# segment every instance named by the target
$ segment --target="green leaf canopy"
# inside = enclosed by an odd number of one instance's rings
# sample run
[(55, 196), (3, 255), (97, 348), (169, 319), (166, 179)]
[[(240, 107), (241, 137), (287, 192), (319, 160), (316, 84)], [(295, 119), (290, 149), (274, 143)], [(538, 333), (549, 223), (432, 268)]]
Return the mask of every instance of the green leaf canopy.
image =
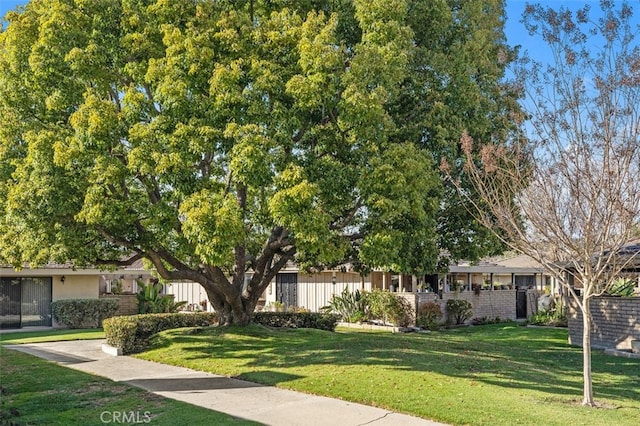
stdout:
[[(437, 235), (445, 194), (437, 168), (440, 158), (455, 156), (462, 127), (495, 137), (508, 125), (497, 119), (507, 111), (494, 84), (505, 67), (493, 61), (501, 45), (501, 3), (444, 1), (358, 0), (308, 1), (118, 0), (31, 0), (20, 13), (9, 13), (7, 26), (0, 34), (0, 259), (13, 264), (73, 261), (76, 265), (113, 264), (145, 258), (163, 279), (201, 282), (217, 310), (226, 313), (226, 322), (246, 322), (265, 287), (286, 263), (293, 260), (302, 265), (329, 265), (350, 259), (362, 266), (423, 273), (434, 269), (442, 244)], [(249, 268), (255, 273), (247, 285), (243, 276)]]

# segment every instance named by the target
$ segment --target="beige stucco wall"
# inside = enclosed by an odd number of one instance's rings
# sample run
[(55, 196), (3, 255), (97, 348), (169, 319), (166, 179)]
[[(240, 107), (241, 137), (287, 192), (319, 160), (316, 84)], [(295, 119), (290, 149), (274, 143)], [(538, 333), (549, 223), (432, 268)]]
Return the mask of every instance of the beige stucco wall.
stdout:
[[(357, 290), (361, 290), (371, 291), (372, 287), (370, 274), (363, 279), (358, 273), (335, 271), (335, 285), (334, 282), (334, 271), (324, 271), (319, 273), (311, 274), (298, 273), (297, 278), (298, 285), (297, 290), (297, 305), (315, 312), (319, 311), (321, 307), (326, 306), (331, 298), (335, 294), (340, 294), (346, 287), (351, 293)], [(276, 281), (275, 277), (264, 293), (266, 307), (277, 300), (276, 296)]]
[(52, 289), (52, 300), (54, 301), (64, 299), (98, 298), (99, 294), (99, 281), (100, 277), (96, 275), (70, 275), (65, 277), (64, 284), (61, 280), (61, 276), (53, 276)]
[(299, 307), (303, 307), (317, 313), (324, 306), (326, 306), (334, 295), (339, 295), (347, 288), (349, 292), (362, 291), (371, 291), (371, 287), (370, 276), (362, 277), (357, 273), (347, 272), (335, 272), (335, 283), (334, 281), (333, 272), (328, 271), (314, 274), (298, 274), (298, 280), (297, 303)]

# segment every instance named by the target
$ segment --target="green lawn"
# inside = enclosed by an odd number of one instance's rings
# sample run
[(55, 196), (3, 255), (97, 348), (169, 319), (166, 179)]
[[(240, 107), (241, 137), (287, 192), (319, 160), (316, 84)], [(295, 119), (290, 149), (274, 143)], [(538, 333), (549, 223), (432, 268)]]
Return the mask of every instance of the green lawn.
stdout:
[(581, 350), (567, 345), (567, 331), (560, 329), (530, 328), (502, 324), (490, 326), (461, 328), (428, 334), (406, 334), (372, 333), (344, 330), (334, 333), (312, 330), (286, 330), (276, 331), (255, 325), (245, 328), (174, 330), (161, 333), (154, 341), (154, 348), (136, 356), (141, 358), (240, 378), (261, 383), (368, 404), (453, 424), (490, 425), (640, 425), (640, 360), (613, 357), (596, 350), (593, 355), (594, 385), (597, 400), (607, 408), (586, 408), (581, 406)]
[[(158, 396), (138, 388), (67, 368), (24, 353), (7, 349), (0, 345), (0, 425), (91, 425), (114, 424), (146, 424), (171, 426), (181, 423), (192, 425), (206, 424), (225, 425), (248, 425), (256, 423), (235, 419), (225, 414)], [(95, 338), (103, 338), (102, 330), (55, 330), (53, 331), (9, 333), (0, 335), (2, 344)]]
[(0, 333), (0, 344), (17, 344), (61, 341), (76, 340), (99, 339), (104, 339), (105, 337), (103, 329), (93, 328), (95, 329), (60, 329), (33, 331), (24, 331), (4, 333)]

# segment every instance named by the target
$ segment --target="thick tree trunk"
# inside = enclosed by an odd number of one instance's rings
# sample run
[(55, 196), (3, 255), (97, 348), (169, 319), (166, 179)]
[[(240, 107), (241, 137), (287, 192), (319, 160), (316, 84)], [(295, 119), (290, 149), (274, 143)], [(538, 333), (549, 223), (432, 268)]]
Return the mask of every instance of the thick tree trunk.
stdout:
[(592, 383), (591, 354), (591, 323), (590, 302), (590, 298), (584, 298), (583, 301), (582, 311), (583, 323), (583, 396), (582, 405), (587, 406), (594, 406), (595, 404), (593, 396)]
[(240, 294), (228, 301), (231, 306), (231, 310), (232, 316), (230, 324), (236, 325), (245, 326), (249, 324), (252, 318), (253, 310), (249, 311), (249, 306), (245, 304), (243, 300)]
[(238, 325), (243, 326), (248, 325), (251, 321), (256, 304), (243, 298), (240, 292), (233, 291), (229, 291), (229, 294), (222, 294), (216, 290), (203, 285), (207, 293), (209, 300), (219, 317), (218, 322), (221, 326)]

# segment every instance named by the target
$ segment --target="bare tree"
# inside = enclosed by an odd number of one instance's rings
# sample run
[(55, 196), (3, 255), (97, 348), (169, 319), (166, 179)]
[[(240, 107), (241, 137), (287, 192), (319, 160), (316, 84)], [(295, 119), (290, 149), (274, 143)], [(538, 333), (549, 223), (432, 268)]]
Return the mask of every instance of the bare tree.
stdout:
[(617, 276), (639, 253), (622, 250), (632, 238), (640, 218), (640, 49), (632, 43), (639, 28), (631, 24), (632, 11), (626, 3), (616, 10), (611, 2), (601, 2), (603, 16), (596, 20), (590, 20), (588, 6), (573, 13), (563, 7), (557, 11), (539, 6), (527, 6), (523, 21), (530, 33), (540, 35), (549, 47), (551, 62), (547, 67), (529, 60), (522, 61), (518, 74), (530, 120), (522, 120), (521, 133), (506, 144), (498, 145), (489, 141), (475, 144), (467, 134), (462, 137), (461, 146), (467, 157), (466, 170), (482, 198), (483, 203), (470, 199), (477, 209), (477, 216), (512, 248), (539, 261), (570, 296), (581, 313), (583, 320), (583, 405), (593, 406), (590, 339), (591, 333), (590, 301), (610, 288)]

